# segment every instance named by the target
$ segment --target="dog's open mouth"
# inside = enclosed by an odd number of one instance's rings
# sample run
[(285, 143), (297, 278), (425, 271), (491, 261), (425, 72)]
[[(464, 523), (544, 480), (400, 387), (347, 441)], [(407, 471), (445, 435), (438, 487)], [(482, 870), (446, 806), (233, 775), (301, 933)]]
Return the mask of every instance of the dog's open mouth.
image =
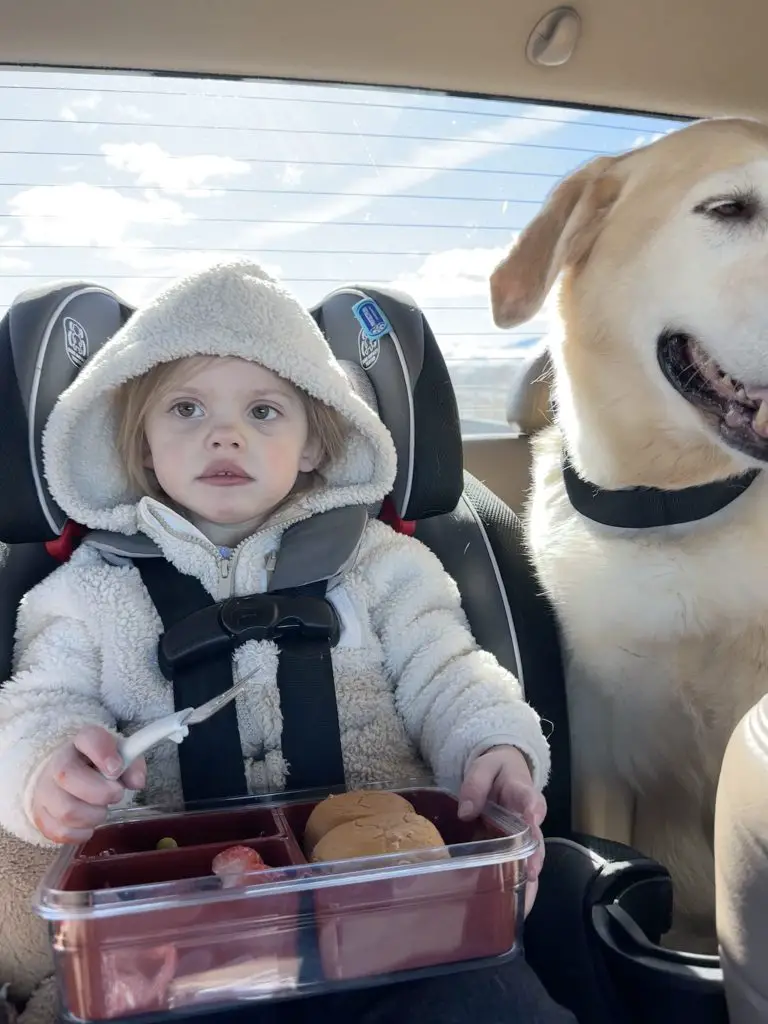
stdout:
[(664, 332), (658, 339), (658, 357), (661, 368), (668, 380), (684, 398), (703, 413), (717, 429), (723, 441), (733, 448), (761, 461), (768, 461), (768, 386), (747, 388), (739, 381), (726, 374), (708, 354), (696, 339), (685, 333)]

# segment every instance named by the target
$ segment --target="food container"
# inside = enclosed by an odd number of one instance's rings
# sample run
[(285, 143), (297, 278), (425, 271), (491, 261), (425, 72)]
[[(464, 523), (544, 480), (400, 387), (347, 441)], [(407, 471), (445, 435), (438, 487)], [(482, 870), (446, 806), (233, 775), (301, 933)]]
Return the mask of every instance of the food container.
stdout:
[[(181, 813), (155, 808), (130, 812), (101, 826), (83, 846), (64, 848), (37, 890), (35, 910), (49, 922), (62, 1008), (65, 1018), (80, 1021), (116, 1020), (140, 1014), (154, 1018), (182, 1016), (193, 1010), (227, 1008), (252, 1000), (267, 1000), (395, 981), (431, 973), (502, 962), (515, 955), (520, 946), (527, 858), (537, 849), (529, 828), (518, 818), (490, 804), (474, 823), (459, 820), (457, 796), (441, 788), (403, 787), (396, 790), (439, 829), (447, 848), (309, 864), (303, 852), (304, 828), (312, 810), (328, 792), (261, 797)], [(225, 884), (212, 870), (213, 857), (234, 844), (258, 851), (268, 868)], [(176, 848), (157, 849), (159, 841), (173, 838)]]

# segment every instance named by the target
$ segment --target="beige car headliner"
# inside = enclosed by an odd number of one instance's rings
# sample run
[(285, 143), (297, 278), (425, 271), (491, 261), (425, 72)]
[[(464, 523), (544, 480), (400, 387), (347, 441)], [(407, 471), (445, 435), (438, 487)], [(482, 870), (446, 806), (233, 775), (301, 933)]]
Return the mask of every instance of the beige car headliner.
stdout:
[(582, 0), (573, 3), (583, 19), (583, 37), (573, 61), (560, 68), (536, 68), (525, 60), (525, 43), (532, 28), (550, 6), (537, 0), (0, 0), (0, 62), (70, 67), (132, 69), (349, 82), (425, 88), (692, 116), (733, 113), (768, 117), (768, 89), (764, 72), (765, 40), (768, 35), (768, 3), (751, 0)]

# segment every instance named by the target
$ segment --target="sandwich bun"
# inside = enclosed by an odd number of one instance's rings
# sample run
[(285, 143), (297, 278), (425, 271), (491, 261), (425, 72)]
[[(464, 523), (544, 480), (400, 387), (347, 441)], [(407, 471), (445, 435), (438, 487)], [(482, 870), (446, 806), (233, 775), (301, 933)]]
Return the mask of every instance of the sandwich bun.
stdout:
[(318, 842), (327, 834), (339, 826), (368, 816), (400, 812), (413, 812), (414, 808), (407, 800), (398, 794), (382, 790), (355, 790), (342, 794), (329, 796), (314, 808), (306, 824), (303, 843), (305, 852), (310, 857)]
[(359, 857), (363, 858), (398, 853), (408, 854), (420, 850), (442, 850), (437, 856), (447, 856), (444, 840), (433, 823), (412, 810), (398, 810), (360, 818), (340, 824), (324, 835), (315, 846), (311, 856), (312, 862), (343, 860)]

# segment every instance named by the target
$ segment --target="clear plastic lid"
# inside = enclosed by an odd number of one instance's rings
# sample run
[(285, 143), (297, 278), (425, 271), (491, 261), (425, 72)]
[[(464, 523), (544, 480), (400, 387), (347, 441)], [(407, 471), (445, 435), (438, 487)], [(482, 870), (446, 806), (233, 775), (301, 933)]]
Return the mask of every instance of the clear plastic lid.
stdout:
[[(197, 805), (192, 811), (157, 807), (122, 812), (100, 827), (86, 844), (64, 848), (41, 882), (34, 899), (34, 911), (47, 920), (68, 920), (138, 913), (142, 911), (240, 899), (247, 888), (249, 896), (266, 899), (270, 896), (450, 871), (512, 861), (523, 862), (537, 849), (537, 843), (524, 820), (490, 803), (476, 821), (464, 822), (457, 818), (457, 797), (445, 788), (404, 786), (396, 787), (372, 786), (365, 788), (397, 792), (412, 803), (415, 811), (437, 825), (446, 847), (309, 864), (304, 848), (304, 831), (310, 812), (329, 792), (308, 791)], [(210, 868), (216, 854), (234, 846), (245, 846), (258, 852), (270, 870), (242, 876), (240, 884), (224, 886)], [(166, 838), (176, 845), (157, 849)]]

